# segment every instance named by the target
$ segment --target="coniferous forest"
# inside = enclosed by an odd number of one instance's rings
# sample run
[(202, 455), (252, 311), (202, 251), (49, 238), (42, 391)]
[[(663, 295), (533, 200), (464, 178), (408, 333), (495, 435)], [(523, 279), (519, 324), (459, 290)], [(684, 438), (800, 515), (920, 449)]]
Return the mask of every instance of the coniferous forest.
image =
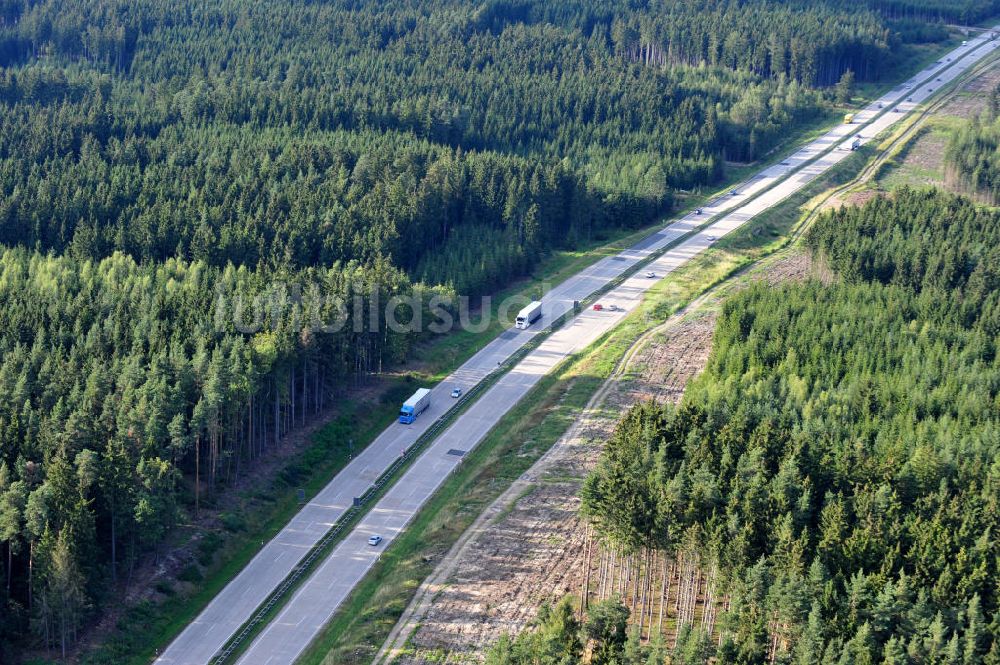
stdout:
[[(805, 238), (814, 257), (837, 273), (834, 284), (811, 282), (777, 288), (758, 285), (724, 303), (706, 370), (687, 389), (678, 407), (639, 404), (623, 417), (583, 492), (584, 510), (605, 542), (627, 550), (643, 548), (672, 552), (694, 546), (720, 569), (730, 601), (712, 637), (691, 629), (680, 636), (671, 662), (700, 663), (713, 656), (723, 663), (1000, 663), (1000, 613), (998, 607), (1000, 500), (1000, 357), (996, 352), (1000, 322), (1000, 214), (943, 192), (902, 190), (896, 197), (824, 214)], [(578, 662), (524, 659), (522, 650), (557, 655), (559, 639), (537, 648), (547, 633), (567, 634), (545, 610), (539, 630), (498, 646), (490, 657), (497, 663)], [(628, 641), (624, 629), (612, 635), (582, 631), (608, 654), (600, 663), (664, 662), (671, 651), (654, 642), (649, 648)], [(628, 610), (610, 603), (592, 609), (603, 622)]]
[[(310, 285), (342, 299), (361, 298), (360, 320), (377, 301), (419, 290), (442, 294), (486, 294), (527, 273), (546, 252), (594, 242), (617, 230), (638, 228), (671, 210), (677, 192), (718, 185), (729, 161), (753, 161), (771, 150), (794, 128), (831, 113), (830, 87), (850, 72), (862, 83), (890, 77), (912, 43), (944, 39), (943, 22), (979, 21), (996, 11), (996, 0), (935, 3), (929, 0), (668, 0), (543, 2), (539, 0), (328, 2), (213, 0), (0, 0), (0, 571), (0, 661), (22, 646), (69, 650), (139, 556), (152, 554), (178, 518), (264, 456), (281, 436), (328, 407), (339, 391), (403, 357), (419, 337), (381, 328), (312, 334), (301, 320), (331, 320), (329, 300), (289, 296), (295, 285)], [(995, 610), (995, 593), (983, 585), (928, 599), (951, 631), (968, 632), (954, 608), (977, 597), (984, 615)], [(234, 302), (278, 302), (255, 327), (242, 326)], [(824, 562), (830, 583), (841, 594), (840, 567)], [(846, 510), (853, 509), (847, 488), (830, 480)], [(762, 544), (749, 533), (742, 555), (758, 554)], [(977, 327), (957, 336), (974, 347)]]

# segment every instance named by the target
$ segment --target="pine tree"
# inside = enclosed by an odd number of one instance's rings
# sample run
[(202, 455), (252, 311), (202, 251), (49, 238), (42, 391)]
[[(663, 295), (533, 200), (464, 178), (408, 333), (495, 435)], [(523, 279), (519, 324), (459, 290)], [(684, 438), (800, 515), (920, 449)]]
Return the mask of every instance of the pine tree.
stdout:
[(606, 600), (595, 603), (589, 608), (584, 628), (585, 634), (592, 644), (591, 661), (595, 665), (610, 665), (619, 661), (623, 653), (627, 638), (627, 623), (629, 615), (629, 611), (616, 596)]
[(67, 649), (76, 641), (77, 631), (88, 603), (85, 591), (85, 581), (71, 544), (69, 530), (64, 528), (56, 538), (51, 552), (48, 557), (48, 564), (46, 572), (45, 604), (50, 612), (50, 620), (58, 637), (60, 651), (63, 658), (67, 656)]
[(13, 557), (21, 547), (25, 506), (28, 498), (27, 484), (21, 480), (17, 480), (10, 483), (5, 487), (0, 482), (0, 542), (5, 542), (7, 551), (6, 572), (6, 595), (10, 599), (14, 565)]
[(850, 102), (853, 92), (855, 81), (855, 75), (853, 71), (848, 68), (843, 74), (837, 84), (835, 92), (836, 100), (838, 104), (846, 104)]

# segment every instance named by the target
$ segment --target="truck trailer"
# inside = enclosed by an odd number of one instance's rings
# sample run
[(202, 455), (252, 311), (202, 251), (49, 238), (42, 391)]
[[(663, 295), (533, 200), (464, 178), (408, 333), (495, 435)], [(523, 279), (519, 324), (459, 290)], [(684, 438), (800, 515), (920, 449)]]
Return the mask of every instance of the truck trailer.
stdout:
[(516, 318), (516, 327), (519, 329), (526, 329), (534, 322), (540, 318), (542, 313), (542, 303), (538, 301), (533, 301), (519, 312)]
[(420, 414), (430, 406), (431, 398), (431, 389), (421, 388), (416, 391), (409, 399), (405, 401), (400, 410), (399, 419), (399, 423), (409, 424), (413, 423)]

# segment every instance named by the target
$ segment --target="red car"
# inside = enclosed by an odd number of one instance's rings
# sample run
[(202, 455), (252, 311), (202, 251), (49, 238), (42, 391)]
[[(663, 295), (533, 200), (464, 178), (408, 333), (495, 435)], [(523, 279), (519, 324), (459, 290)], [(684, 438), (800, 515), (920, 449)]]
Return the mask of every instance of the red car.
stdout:
[(593, 305), (593, 310), (598, 311), (602, 311), (604, 308), (602, 304), (598, 303)]

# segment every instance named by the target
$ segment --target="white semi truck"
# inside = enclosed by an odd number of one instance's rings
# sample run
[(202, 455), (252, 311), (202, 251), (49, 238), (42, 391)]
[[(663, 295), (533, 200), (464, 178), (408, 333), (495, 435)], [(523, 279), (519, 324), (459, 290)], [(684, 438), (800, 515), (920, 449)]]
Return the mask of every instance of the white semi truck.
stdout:
[(409, 424), (413, 423), (420, 414), (430, 406), (431, 398), (431, 389), (421, 388), (416, 391), (409, 399), (405, 401), (400, 411), (399, 418), (399, 423)]
[(542, 313), (542, 303), (538, 301), (533, 301), (519, 312), (516, 318), (516, 327), (519, 329), (527, 329), (532, 323), (540, 318)]

